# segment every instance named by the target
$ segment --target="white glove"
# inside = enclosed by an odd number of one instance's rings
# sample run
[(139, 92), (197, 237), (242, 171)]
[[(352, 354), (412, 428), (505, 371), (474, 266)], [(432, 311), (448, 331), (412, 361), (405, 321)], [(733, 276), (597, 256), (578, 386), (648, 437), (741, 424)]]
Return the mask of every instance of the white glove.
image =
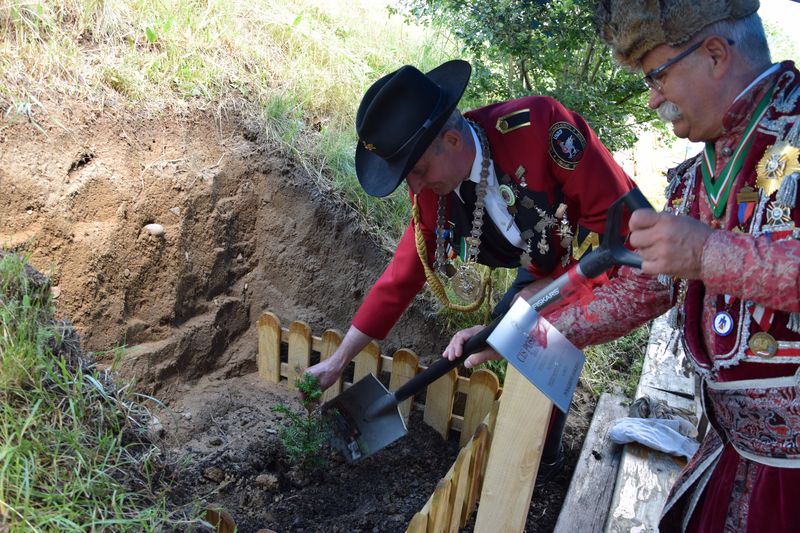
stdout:
[(699, 443), (692, 439), (681, 434), (681, 419), (639, 418), (626, 417), (617, 420), (611, 429), (609, 435), (613, 442), (620, 444), (625, 444), (631, 442), (637, 442), (653, 449), (673, 455), (682, 455), (688, 459), (692, 457), (699, 447)]

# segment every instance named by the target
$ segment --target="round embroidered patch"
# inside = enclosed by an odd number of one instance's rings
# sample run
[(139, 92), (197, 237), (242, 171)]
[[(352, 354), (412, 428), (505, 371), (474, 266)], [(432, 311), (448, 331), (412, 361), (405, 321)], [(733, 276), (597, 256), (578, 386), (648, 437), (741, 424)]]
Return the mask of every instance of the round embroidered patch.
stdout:
[(557, 165), (568, 170), (574, 170), (582, 157), (586, 142), (584, 137), (573, 125), (566, 122), (557, 122), (551, 126), (548, 133), (550, 138), (549, 147), (549, 155)]

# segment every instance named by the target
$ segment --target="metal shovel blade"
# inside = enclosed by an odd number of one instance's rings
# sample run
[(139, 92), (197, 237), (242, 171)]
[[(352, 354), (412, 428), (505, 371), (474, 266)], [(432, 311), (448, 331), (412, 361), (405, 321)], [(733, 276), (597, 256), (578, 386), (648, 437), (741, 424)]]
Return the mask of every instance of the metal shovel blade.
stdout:
[(322, 412), (328, 419), (332, 430), (331, 445), (342, 453), (349, 463), (362, 459), (377, 452), (407, 434), (408, 430), (397, 406), (375, 416), (366, 417), (367, 409), (381, 398), (392, 394), (374, 375), (370, 374), (322, 406)]

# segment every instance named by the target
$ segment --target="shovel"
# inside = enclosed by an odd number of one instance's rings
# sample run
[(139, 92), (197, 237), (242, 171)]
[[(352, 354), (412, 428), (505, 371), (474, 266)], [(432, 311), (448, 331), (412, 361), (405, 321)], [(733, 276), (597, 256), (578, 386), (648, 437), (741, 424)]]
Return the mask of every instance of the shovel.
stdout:
[[(467, 356), (487, 348), (487, 338), (502, 320), (502, 315), (464, 343), (462, 357), (452, 361), (442, 357), (394, 392), (389, 391), (374, 375), (370, 374), (321, 407), (323, 415), (329, 420), (332, 430), (331, 445), (342, 453), (347, 461), (351, 463), (375, 453), (407, 434), (407, 428), (398, 408), (398, 404), (421, 391), (430, 384), (461, 364)], [(538, 312), (560, 299), (567, 289), (583, 280), (597, 277), (613, 267), (624, 265), (641, 268), (641, 257), (626, 248), (619, 229), (622, 222), (623, 209), (626, 205), (630, 211), (642, 208), (653, 208), (638, 189), (633, 189), (617, 200), (609, 207), (603, 243), (585, 256), (566, 273), (526, 300), (531, 307)]]

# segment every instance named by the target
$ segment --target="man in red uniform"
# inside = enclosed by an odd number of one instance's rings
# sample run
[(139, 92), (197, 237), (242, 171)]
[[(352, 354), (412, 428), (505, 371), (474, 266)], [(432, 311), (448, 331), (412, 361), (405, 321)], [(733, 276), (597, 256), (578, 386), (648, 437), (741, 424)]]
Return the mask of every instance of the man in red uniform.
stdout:
[[(800, 171), (800, 74), (791, 60), (773, 65), (758, 11), (758, 0), (732, 0), (711, 2), (607, 0), (597, 4), (598, 29), (622, 65), (643, 71), (650, 93), (650, 106), (671, 123), (676, 136), (706, 143), (704, 151), (669, 172), (665, 213), (641, 210), (632, 214), (630, 241), (644, 259), (641, 273), (622, 267), (618, 276), (594, 291), (596, 298), (585, 310), (571, 309), (553, 314), (547, 318), (578, 347), (607, 341), (674, 307), (669, 317), (682, 332), (687, 355), (702, 380), (705, 411), (711, 426), (698, 451), (674, 485), (662, 515), (660, 531), (697, 531), (786, 532), (800, 529), (800, 342), (800, 209), (796, 198)], [(475, 328), (456, 334), (446, 353), (460, 354), (460, 344)], [(585, 311), (601, 318), (591, 324), (581, 319)], [(484, 351), (469, 362), (475, 364), (491, 355)]]
[[(361, 186), (371, 195), (381, 197), (390, 194), (405, 179), (413, 202), (415, 194), (419, 223), (410, 222), (387, 269), (370, 290), (337, 351), (331, 357), (307, 370), (318, 377), (324, 390), (336, 381), (348, 363), (373, 339), (383, 339), (426, 282), (426, 269), (444, 272), (455, 268), (450, 259), (458, 253), (464, 259), (452, 280), (458, 293), (474, 293), (480, 283), (468, 269), (476, 262), (493, 267), (514, 268), (524, 264), (534, 278), (555, 277), (599, 243), (609, 205), (632, 188), (632, 183), (583, 119), (550, 97), (528, 97), (484, 107), (461, 114), (456, 107), (469, 80), (471, 69), (467, 62), (455, 59), (425, 74), (408, 65), (376, 81), (365, 94), (357, 113), (356, 127), (359, 138), (356, 154), (356, 170)], [(560, 461), (560, 438), (566, 416), (555, 412), (540, 471)], [(425, 242), (420, 252), (418, 241)], [(419, 257), (426, 257), (425, 267)]]

